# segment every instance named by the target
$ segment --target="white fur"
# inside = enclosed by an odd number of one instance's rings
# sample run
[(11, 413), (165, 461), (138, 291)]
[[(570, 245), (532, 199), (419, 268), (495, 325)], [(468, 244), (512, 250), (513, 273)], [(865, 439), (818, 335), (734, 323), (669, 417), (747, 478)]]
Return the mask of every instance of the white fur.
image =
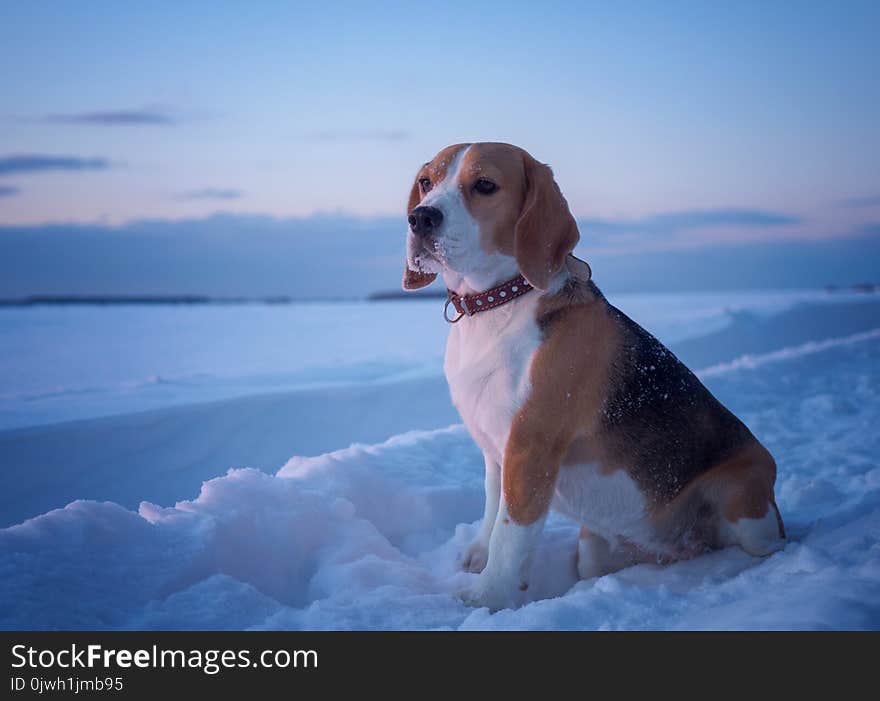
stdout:
[(562, 467), (558, 476), (552, 506), (554, 510), (584, 525), (593, 533), (613, 543), (616, 536), (622, 536), (635, 543), (648, 546), (651, 541), (651, 527), (647, 517), (647, 504), (643, 493), (625, 471), (617, 470), (609, 474), (603, 474), (595, 464), (580, 464)]
[(488, 549), (493, 526), (497, 517), (500, 502), (501, 490), (501, 464), (490, 459), (484, 455), (485, 467), (485, 500), (484, 515), (478, 535), (465, 552), (462, 559), (462, 568), (468, 571), (478, 573), (484, 569), (488, 560)]
[(462, 596), (465, 601), (473, 606), (487, 607), (493, 611), (508, 608), (514, 608), (522, 604), (527, 595), (532, 559), (544, 525), (546, 513), (533, 523), (525, 526), (514, 523), (508, 514), (507, 508), (502, 497), (495, 524), (490, 539), (487, 565), (478, 578), (473, 588)]
[(511, 422), (529, 391), (529, 370), (532, 358), (541, 341), (541, 336), (535, 320), (535, 308), (539, 298), (537, 294), (527, 294), (490, 311), (463, 318), (451, 327), (447, 343), (444, 368), (453, 401), (471, 434), (484, 453), (488, 462), (501, 465)]
[(755, 519), (741, 518), (734, 523), (727, 526), (727, 535), (731, 544), (738, 544), (749, 554), (755, 556), (765, 556), (785, 547), (785, 541), (780, 537), (778, 524), (775, 509), (769, 504), (767, 512), (763, 517)]

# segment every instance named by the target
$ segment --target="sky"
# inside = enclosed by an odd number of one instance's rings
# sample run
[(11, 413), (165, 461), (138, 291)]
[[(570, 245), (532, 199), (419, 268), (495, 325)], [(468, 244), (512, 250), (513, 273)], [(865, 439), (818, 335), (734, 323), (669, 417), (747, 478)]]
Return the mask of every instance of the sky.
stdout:
[[(106, 2), (4, 3), (0, 25), (0, 173), (0, 255), (15, 256), (16, 283), (0, 281), (0, 295), (96, 291), (166, 291), (191, 284), (141, 269), (137, 281), (114, 279), (109, 268), (142, 252), (141, 244), (125, 250), (127, 239), (153, 236), (142, 224), (183, 237), (222, 216), (228, 246), (250, 254), (256, 220), (298, 239), (300, 256), (328, 255), (325, 247), (310, 244), (335, 216), (341, 245), (330, 255), (346, 256), (342, 242), (357, 236), (358, 227), (377, 231), (375, 264), (385, 270), (378, 286), (396, 285), (407, 192), (418, 166), (448, 143), (485, 140), (514, 142), (549, 164), (581, 225), (583, 251), (625, 269), (622, 258), (650, 260), (654, 254), (695, 258), (700, 251), (719, 250), (788, 246), (796, 255), (823, 245), (847, 248), (860, 276), (873, 273), (864, 260), (880, 230), (880, 53), (876, 49), (880, 4), (868, 2), (423, 3), (283, 3), (255, 1), (248, 3)], [(90, 263), (59, 282), (41, 272), (47, 260), (63, 261), (89, 250)], [(209, 231), (169, 247), (198, 244), (209, 262), (216, 246)], [(823, 270), (806, 266), (797, 285), (829, 283)], [(256, 289), (262, 276), (257, 258), (253, 268), (238, 287)], [(281, 276), (274, 294), (305, 293)]]

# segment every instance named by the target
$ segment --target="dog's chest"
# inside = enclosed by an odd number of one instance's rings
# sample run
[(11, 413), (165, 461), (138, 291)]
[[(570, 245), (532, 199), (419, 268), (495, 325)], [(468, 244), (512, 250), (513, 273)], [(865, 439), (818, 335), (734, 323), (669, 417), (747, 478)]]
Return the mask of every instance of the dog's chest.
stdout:
[(463, 319), (451, 329), (446, 351), (445, 372), (453, 401), (469, 431), (482, 450), (500, 464), (512, 421), (529, 391), (529, 370), (533, 356), (541, 341), (541, 335), (534, 318), (535, 299), (523, 298), (497, 309)]

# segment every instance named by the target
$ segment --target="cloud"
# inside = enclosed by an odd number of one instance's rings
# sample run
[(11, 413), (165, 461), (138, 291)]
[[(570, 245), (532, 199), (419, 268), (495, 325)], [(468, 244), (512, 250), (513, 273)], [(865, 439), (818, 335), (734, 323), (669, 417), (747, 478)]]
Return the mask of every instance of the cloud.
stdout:
[(222, 200), (227, 201), (242, 198), (243, 192), (237, 189), (211, 188), (205, 188), (184, 193), (178, 198), (185, 200)]
[(382, 142), (401, 141), (409, 139), (411, 135), (408, 131), (397, 129), (384, 130), (378, 129), (376, 130), (324, 130), (307, 134), (308, 138), (319, 141), (375, 141)]
[(110, 162), (102, 158), (84, 158), (72, 156), (60, 156), (37, 154), (17, 154), (0, 157), (0, 176), (18, 173), (27, 173), (58, 170), (76, 171), (91, 170), (103, 170), (110, 167)]
[(880, 195), (876, 195), (874, 196), (859, 197), (842, 200), (837, 204), (844, 207), (860, 208), (863, 207), (880, 207)]
[[(117, 227), (98, 224), (53, 224), (30, 226), (0, 226), (0, 298), (47, 294), (132, 294), (328, 298), (362, 297), (374, 291), (399, 289), (405, 246), (405, 223), (401, 217), (361, 218), (335, 214), (283, 220), (268, 216), (224, 214), (198, 219), (138, 221)], [(797, 240), (726, 242), (679, 250), (639, 251), (623, 256), (600, 253), (587, 238), (579, 248), (578, 255), (591, 263), (596, 282), (607, 291), (813, 287), (878, 279), (880, 254), (880, 224), (875, 224), (821, 241)]]
[(135, 110), (116, 110), (112, 111), (101, 111), (71, 114), (54, 114), (46, 117), (45, 121), (53, 123), (80, 124), (99, 126), (168, 126), (177, 123), (169, 116), (157, 111)]
[(802, 219), (793, 215), (754, 209), (720, 209), (688, 210), (656, 214), (634, 219), (579, 218), (578, 223), (582, 234), (596, 250), (621, 253), (640, 251), (688, 248), (717, 244), (725, 240), (744, 242), (748, 240), (767, 240), (766, 229), (784, 227), (803, 223)]
[(780, 240), (738, 243), (730, 242), (688, 249), (633, 253), (625, 256), (595, 254), (588, 243), (575, 252), (591, 263), (594, 279), (605, 291), (656, 291), (810, 288), (818, 289), (829, 285), (846, 286), (880, 279), (880, 224), (869, 224), (825, 239), (811, 240)]
[(738, 209), (716, 209), (712, 210), (690, 210), (659, 214), (637, 219), (580, 219), (580, 223), (593, 233), (616, 234), (641, 234), (674, 235), (682, 232), (701, 229), (725, 227), (761, 228), (792, 225), (802, 223), (801, 219), (791, 215), (760, 210)]
[[(268, 216), (224, 214), (195, 219), (138, 221), (117, 227), (100, 224), (56, 224), (37, 226), (0, 226), (0, 298), (44, 294), (188, 294), (218, 296), (278, 296), (355, 298), (377, 290), (398, 288), (405, 252), (406, 221), (401, 217), (368, 219), (349, 216), (326, 215), (282, 220)], [(364, 266), (365, 259), (387, 256), (387, 264)]]
[(20, 188), (13, 186), (8, 186), (0, 185), (0, 198), (14, 196), (20, 193)]

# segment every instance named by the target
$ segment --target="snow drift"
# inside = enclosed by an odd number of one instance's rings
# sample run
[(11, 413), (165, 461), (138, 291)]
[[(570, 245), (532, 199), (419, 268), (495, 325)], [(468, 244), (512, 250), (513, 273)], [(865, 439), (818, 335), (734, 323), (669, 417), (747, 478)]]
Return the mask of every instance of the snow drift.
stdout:
[(462, 426), (406, 432), (379, 443), (355, 445), (313, 457), (294, 457), (274, 474), (244, 467), (204, 482), (197, 497), (166, 507), (143, 501), (136, 511), (112, 502), (78, 501), (0, 531), (0, 627), (8, 629), (303, 629), (396, 628), (463, 629), (880, 628), (880, 469), (878, 465), (880, 410), (880, 330), (869, 330), (712, 364), (702, 375), (711, 390), (744, 420), (778, 459), (777, 497), (791, 539), (785, 550), (760, 560), (733, 548), (670, 566), (641, 565), (601, 578), (577, 582), (574, 561), (577, 526), (559, 517), (550, 517), (537, 559), (531, 604), (494, 614), (465, 607), (455, 595), (475, 576), (458, 571), (457, 558), (474, 534), (482, 509), (482, 458)]

